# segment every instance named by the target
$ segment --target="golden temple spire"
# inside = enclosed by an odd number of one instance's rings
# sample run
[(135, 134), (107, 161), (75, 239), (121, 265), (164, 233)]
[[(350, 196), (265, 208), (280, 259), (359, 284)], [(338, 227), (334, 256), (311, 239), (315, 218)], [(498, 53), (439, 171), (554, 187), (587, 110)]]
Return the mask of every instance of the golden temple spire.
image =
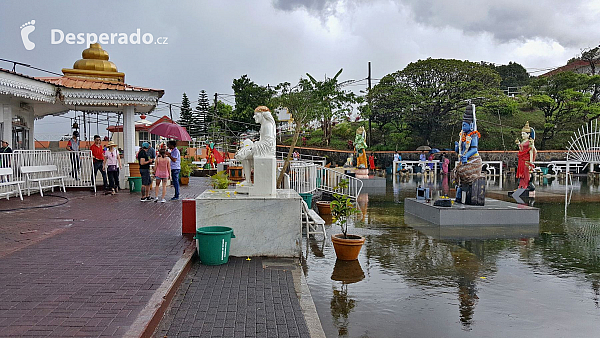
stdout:
[(77, 78), (86, 78), (113, 82), (124, 83), (124, 78), (125, 74), (117, 71), (117, 67), (114, 63), (109, 61), (109, 54), (103, 49), (99, 43), (92, 43), (90, 47), (82, 52), (82, 58), (74, 63), (73, 69), (69, 69), (63, 68), (62, 71), (65, 76)]

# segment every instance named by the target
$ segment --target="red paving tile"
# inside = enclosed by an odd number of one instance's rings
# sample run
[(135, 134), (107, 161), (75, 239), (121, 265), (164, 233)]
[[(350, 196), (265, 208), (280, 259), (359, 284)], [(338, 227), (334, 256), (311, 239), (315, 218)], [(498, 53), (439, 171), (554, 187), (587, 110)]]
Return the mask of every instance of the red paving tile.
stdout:
[[(20, 199), (0, 200), (0, 304), (0, 336), (42, 336), (79, 337), (120, 336), (125, 333), (191, 242), (190, 238), (181, 236), (181, 202), (157, 203), (139, 201), (139, 195), (122, 192), (116, 195), (95, 195), (86, 191), (69, 191), (65, 194), (56, 192), (52, 195), (68, 197), (68, 201), (58, 197), (36, 195)], [(182, 198), (191, 198), (200, 194), (207, 186), (208, 180), (192, 177), (189, 186), (181, 188)], [(41, 205), (63, 204), (55, 207), (33, 208)], [(16, 208), (30, 208), (25, 210), (1, 211)]]

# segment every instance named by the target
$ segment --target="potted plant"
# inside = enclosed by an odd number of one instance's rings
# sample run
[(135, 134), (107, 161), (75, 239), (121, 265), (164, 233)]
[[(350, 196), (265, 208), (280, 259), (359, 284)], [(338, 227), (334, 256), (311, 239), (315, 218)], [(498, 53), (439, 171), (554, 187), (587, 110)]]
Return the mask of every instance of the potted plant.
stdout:
[[(349, 196), (336, 193), (334, 195), (334, 200), (330, 202), (331, 208), (331, 212), (335, 220), (336, 224), (340, 225), (342, 233), (333, 235), (332, 234), (331, 238), (337, 258), (341, 260), (356, 260), (363, 244), (365, 240), (364, 236), (352, 235), (347, 235), (348, 225), (348, 220), (350, 216), (358, 212), (358, 210)], [(346, 189), (348, 185), (348, 180), (342, 180), (335, 189)]]
[(218, 171), (217, 174), (210, 176), (211, 180), (211, 183), (214, 189), (227, 189), (230, 183), (232, 183), (229, 179), (226, 171)]
[(180, 163), (181, 167), (180, 172), (180, 181), (181, 185), (188, 185), (189, 183), (189, 177), (191, 173), (192, 169), (191, 167), (191, 163), (192, 162), (187, 159), (182, 159)]

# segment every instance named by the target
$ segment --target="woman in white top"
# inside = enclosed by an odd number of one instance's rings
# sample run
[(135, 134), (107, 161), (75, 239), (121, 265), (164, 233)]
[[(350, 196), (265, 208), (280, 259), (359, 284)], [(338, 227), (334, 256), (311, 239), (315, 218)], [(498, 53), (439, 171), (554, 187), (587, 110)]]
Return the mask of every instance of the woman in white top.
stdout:
[(108, 145), (108, 149), (104, 153), (105, 160), (104, 161), (104, 168), (108, 175), (109, 187), (111, 190), (111, 194), (114, 195), (118, 190), (119, 171), (122, 166), (119, 152), (114, 142), (110, 141)]

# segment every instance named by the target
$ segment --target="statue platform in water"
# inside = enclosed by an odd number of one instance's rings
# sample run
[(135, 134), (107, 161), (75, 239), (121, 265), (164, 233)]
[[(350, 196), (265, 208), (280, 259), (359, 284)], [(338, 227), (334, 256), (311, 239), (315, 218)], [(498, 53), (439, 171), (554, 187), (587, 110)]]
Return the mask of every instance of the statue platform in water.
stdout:
[(405, 198), (404, 205), (405, 214), (410, 214), (419, 218), (438, 225), (459, 225), (463, 226), (476, 225), (484, 225), (539, 224), (539, 209), (534, 207), (488, 198), (485, 198), (485, 206), (469, 205), (455, 203), (450, 207), (439, 207), (433, 205), (433, 200), (418, 200), (414, 198)]

